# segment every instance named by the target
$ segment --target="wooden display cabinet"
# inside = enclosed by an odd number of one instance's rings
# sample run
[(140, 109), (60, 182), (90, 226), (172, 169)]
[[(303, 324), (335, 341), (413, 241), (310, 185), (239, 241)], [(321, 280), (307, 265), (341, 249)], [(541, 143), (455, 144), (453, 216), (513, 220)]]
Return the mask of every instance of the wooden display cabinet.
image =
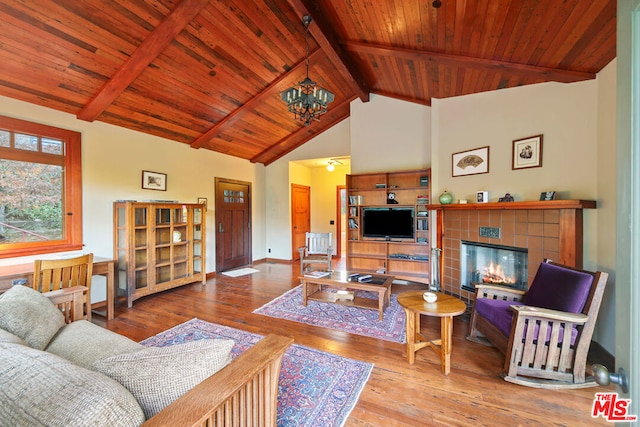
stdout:
[(126, 295), (128, 307), (138, 298), (175, 287), (199, 281), (206, 283), (205, 258), (205, 205), (197, 204), (127, 202), (114, 202), (114, 255), (118, 261), (118, 293)]
[[(430, 169), (422, 170), (354, 175), (347, 175), (348, 206), (347, 241), (347, 269), (350, 271), (371, 273), (381, 271), (398, 278), (429, 283), (430, 266), (429, 259), (431, 245), (429, 231)], [(368, 207), (405, 207), (413, 209), (414, 223), (414, 237), (401, 239), (374, 238), (363, 236), (362, 223), (363, 209)], [(389, 192), (394, 192), (396, 204), (388, 204)]]

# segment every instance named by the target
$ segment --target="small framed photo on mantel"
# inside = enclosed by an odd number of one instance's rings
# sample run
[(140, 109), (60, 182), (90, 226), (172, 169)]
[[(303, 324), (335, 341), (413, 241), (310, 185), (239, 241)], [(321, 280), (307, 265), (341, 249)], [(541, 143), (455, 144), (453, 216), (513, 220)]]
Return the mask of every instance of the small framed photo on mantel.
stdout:
[(512, 170), (520, 169), (542, 167), (542, 150), (543, 134), (534, 136), (513, 141), (512, 156)]
[(539, 200), (542, 201), (546, 201), (555, 200), (556, 194), (556, 192), (554, 191), (548, 191), (546, 192), (541, 192)]

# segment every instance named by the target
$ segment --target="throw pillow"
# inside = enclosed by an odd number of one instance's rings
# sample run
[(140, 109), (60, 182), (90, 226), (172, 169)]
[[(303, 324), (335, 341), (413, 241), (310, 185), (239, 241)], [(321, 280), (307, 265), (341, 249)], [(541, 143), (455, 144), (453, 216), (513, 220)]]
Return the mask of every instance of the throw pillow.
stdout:
[(118, 382), (100, 373), (81, 368), (66, 360), (53, 354), (17, 344), (0, 343), (0, 426), (27, 426), (72, 427), (97, 426), (122, 427), (139, 426), (144, 420), (144, 414), (135, 398)]
[(86, 320), (79, 320), (71, 323), (62, 328), (46, 347), (46, 351), (62, 357), (78, 365), (91, 370), (95, 361), (120, 354), (143, 350), (144, 346), (124, 336), (103, 328)]
[(39, 292), (26, 286), (16, 285), (7, 290), (0, 298), (0, 327), (24, 340), (30, 347), (41, 350), (45, 349), (52, 338), (65, 324), (64, 316), (50, 300)]
[(147, 420), (195, 386), (227, 365), (231, 360), (231, 350), (235, 341), (221, 339), (209, 340), (205, 339), (164, 347), (153, 347), (131, 353), (122, 354), (99, 360), (94, 363), (94, 368), (118, 381), (132, 393), (142, 408)]

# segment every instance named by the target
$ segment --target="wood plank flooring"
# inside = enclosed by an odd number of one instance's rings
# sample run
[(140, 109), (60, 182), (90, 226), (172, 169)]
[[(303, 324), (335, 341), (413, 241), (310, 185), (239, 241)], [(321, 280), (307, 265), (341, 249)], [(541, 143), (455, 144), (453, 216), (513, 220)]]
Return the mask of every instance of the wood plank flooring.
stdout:
[[(595, 391), (614, 391), (613, 387), (556, 391), (535, 389), (507, 383), (499, 377), (504, 357), (495, 349), (466, 341), (467, 323), (465, 316), (455, 318), (451, 372), (449, 376), (442, 375), (438, 356), (429, 347), (418, 351), (414, 366), (407, 363), (404, 345), (253, 314), (252, 311), (297, 285), (298, 264), (259, 263), (252, 266), (261, 272), (232, 279), (221, 274), (204, 285), (192, 284), (137, 300), (130, 310), (124, 305), (117, 306), (115, 319), (108, 321), (99, 316), (93, 316), (93, 322), (138, 341), (194, 318), (237, 328), (260, 334), (274, 333), (294, 337), (295, 343), (351, 358), (372, 362), (375, 366), (370, 378), (345, 426), (571, 426), (608, 425), (602, 418), (594, 419), (590, 415)], [(439, 333), (439, 319), (422, 317), (423, 334), (435, 338)], [(392, 292), (400, 292), (414, 288), (395, 284)]]

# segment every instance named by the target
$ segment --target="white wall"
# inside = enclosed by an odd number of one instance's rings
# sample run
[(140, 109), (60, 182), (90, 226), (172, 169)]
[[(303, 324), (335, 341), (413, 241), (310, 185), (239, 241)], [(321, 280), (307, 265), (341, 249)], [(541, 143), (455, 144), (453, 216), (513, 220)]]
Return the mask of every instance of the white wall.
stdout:
[[(328, 157), (335, 157), (350, 156), (350, 120), (346, 119), (311, 140), (302, 146), (286, 155), (269, 165), (266, 169), (266, 222), (267, 248), (272, 250), (266, 255), (270, 258), (288, 260), (292, 260), (291, 233), (291, 200), (290, 189), (292, 183), (311, 186), (311, 170), (296, 164), (292, 169), (290, 161)], [(301, 170), (307, 169), (306, 176)], [(312, 187), (312, 199), (315, 193)]]
[(373, 172), (380, 172), (424, 169), (430, 167), (431, 163), (431, 112), (429, 107), (382, 96), (371, 94), (369, 103), (363, 103), (358, 99), (351, 102), (351, 173), (358, 174)]
[[(597, 231), (598, 235), (597, 264), (593, 268), (610, 273), (599, 315), (594, 337), (596, 341), (611, 353), (615, 355), (615, 335), (612, 331), (615, 324), (616, 306), (615, 308), (616, 266), (618, 258), (615, 232), (617, 225), (617, 210), (616, 201), (618, 196), (616, 181), (616, 174), (617, 168), (615, 144), (617, 135), (616, 128), (617, 116), (616, 77), (617, 69), (615, 59), (597, 75), (598, 92), (598, 125), (597, 176), (598, 210)], [(608, 334), (607, 328), (611, 328)]]
[[(254, 218), (252, 232), (254, 259), (264, 258), (266, 245), (265, 218), (265, 167), (245, 160), (206, 150), (195, 150), (184, 144), (102, 123), (80, 121), (71, 115), (4, 97), (0, 97), (0, 114), (21, 119), (69, 129), (82, 133), (83, 212), (83, 238), (85, 246), (82, 252), (93, 252), (96, 256), (113, 257), (113, 201), (122, 199), (131, 200), (144, 200), (157, 199), (196, 203), (198, 197), (207, 197), (209, 208), (207, 215), (207, 251), (206, 272), (215, 272), (214, 193), (214, 177), (221, 177), (253, 182), (252, 210)], [(141, 189), (141, 174), (143, 170), (167, 173), (167, 191), (163, 192)], [(0, 259), (0, 265), (31, 262), (35, 257)], [(95, 286), (95, 293), (101, 292), (100, 286)], [(100, 295), (94, 294), (94, 300), (101, 300)], [(57, 257), (61, 254), (53, 254), (48, 257)]]
[[(432, 171), (434, 200), (445, 188), (452, 194), (455, 201), (459, 199), (475, 200), (476, 190), (489, 191), (489, 201), (495, 201), (509, 192), (517, 201), (538, 199), (541, 192), (554, 190), (560, 199), (598, 199), (598, 187), (597, 82), (594, 80), (569, 84), (547, 83), (520, 87), (433, 101), (433, 109), (437, 111), (437, 134), (432, 139), (439, 149)], [(541, 168), (512, 170), (512, 140), (543, 134), (543, 159)], [(489, 145), (489, 173), (485, 174), (451, 177), (452, 154)], [(584, 210), (585, 225), (584, 265), (588, 268), (596, 265), (597, 231), (597, 210)]]

